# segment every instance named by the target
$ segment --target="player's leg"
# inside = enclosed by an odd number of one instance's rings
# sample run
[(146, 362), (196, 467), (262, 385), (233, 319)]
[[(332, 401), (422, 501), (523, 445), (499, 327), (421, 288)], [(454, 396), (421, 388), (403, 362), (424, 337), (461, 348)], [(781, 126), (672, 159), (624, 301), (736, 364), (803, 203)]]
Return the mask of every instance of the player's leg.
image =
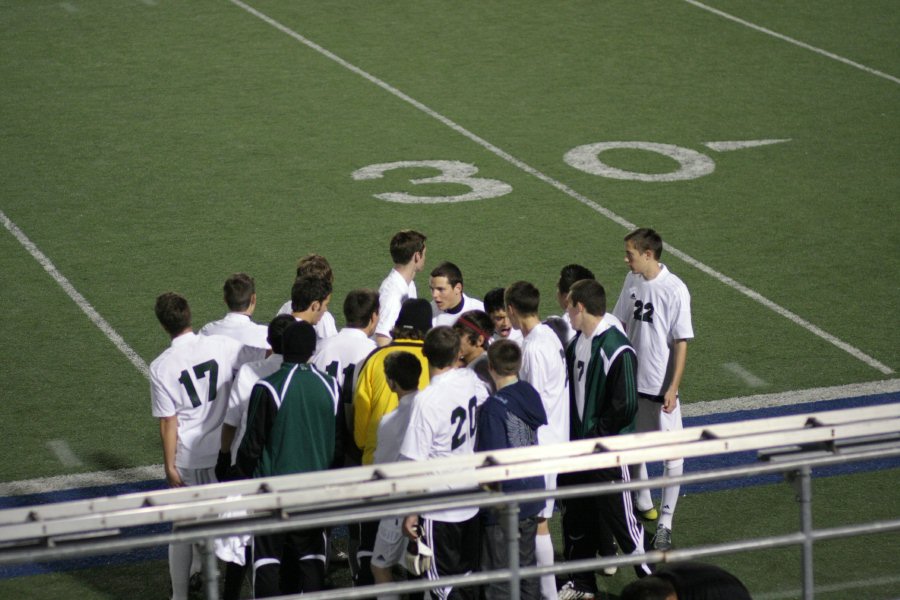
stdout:
[(308, 593), (324, 590), (325, 586), (325, 572), (327, 545), (327, 536), (324, 528), (317, 528), (288, 533), (289, 545), (293, 547), (293, 551), (297, 557), (296, 566), (299, 584), (297, 592)]
[(254, 590), (254, 597), (258, 598), (276, 596), (280, 595), (280, 577), (282, 552), (285, 539), (285, 533), (276, 533), (269, 535), (261, 535), (254, 538), (253, 552), (254, 556), (253, 568)]
[[(371, 562), (371, 571), (376, 584), (393, 582), (392, 567), (402, 562), (407, 540), (402, 535), (400, 518), (393, 517), (382, 519), (379, 524)], [(399, 600), (399, 595), (379, 595), (377, 600)]]
[[(565, 561), (573, 561), (596, 558), (597, 550), (597, 541), (602, 534), (597, 527), (599, 517), (597, 513), (599, 509), (596, 498), (590, 497), (569, 498), (562, 503), (562, 527), (565, 540)], [(595, 595), (598, 591), (595, 576), (592, 571), (569, 573), (567, 582), (559, 592), (559, 598), (576, 597), (585, 594)], [(586, 483), (580, 473), (577, 477), (577, 483)], [(570, 485), (576, 485), (576, 479), (572, 479)]]
[[(643, 526), (635, 514), (631, 494), (627, 492), (622, 492), (597, 496), (597, 513), (605, 520), (606, 525), (613, 534), (622, 552), (628, 555), (641, 555), (645, 553), (645, 538)], [(625, 466), (591, 471), (592, 478), (596, 481), (613, 481), (620, 480), (627, 483), (630, 479), (629, 469)], [(641, 563), (634, 566), (636, 574), (641, 577), (651, 574), (651, 569), (647, 563)]]
[[(639, 433), (659, 430), (659, 422), (662, 404), (643, 395), (638, 396), (638, 409), (635, 421), (635, 432)], [(640, 517), (651, 521), (658, 518), (658, 512), (654, 507), (650, 488), (634, 491), (633, 496), (635, 508)], [(640, 480), (645, 481), (649, 478), (645, 462), (630, 466), (630, 475), (632, 480)]]
[[(426, 575), (429, 580), (435, 581), (443, 577), (466, 574), (477, 568), (479, 548), (478, 523), (478, 515), (469, 520), (461, 523), (452, 523), (437, 521), (420, 517), (420, 525), (425, 543), (432, 548), (434, 555), (431, 567)], [(443, 600), (469, 599), (474, 600), (478, 597), (478, 588), (470, 586), (464, 587), (444, 586), (431, 590), (431, 598)]]
[[(659, 521), (657, 527), (657, 535), (654, 541), (654, 548), (661, 550), (669, 550), (672, 545), (671, 538), (674, 514), (680, 492), (680, 485), (663, 487)], [(671, 414), (660, 410), (659, 429), (664, 432), (683, 429), (680, 398)], [(684, 466), (684, 460), (680, 458), (664, 461), (664, 473), (666, 477), (676, 477), (683, 474)]]
[(379, 525), (379, 521), (369, 521), (367, 522), (359, 523), (359, 541), (356, 553), (356, 559), (358, 571), (356, 576), (355, 585), (370, 585), (375, 582), (372, 576), (371, 565), (372, 555)]
[[(554, 550), (548, 522), (552, 517), (555, 504), (554, 498), (549, 498), (546, 503), (545, 508), (539, 513), (535, 541), (536, 562), (538, 566), (552, 566), (554, 562)], [(545, 600), (557, 600), (557, 587), (555, 575), (546, 575), (541, 577), (540, 581), (541, 597)], [(556, 489), (556, 474), (545, 474), (545, 480), (546, 490)]]

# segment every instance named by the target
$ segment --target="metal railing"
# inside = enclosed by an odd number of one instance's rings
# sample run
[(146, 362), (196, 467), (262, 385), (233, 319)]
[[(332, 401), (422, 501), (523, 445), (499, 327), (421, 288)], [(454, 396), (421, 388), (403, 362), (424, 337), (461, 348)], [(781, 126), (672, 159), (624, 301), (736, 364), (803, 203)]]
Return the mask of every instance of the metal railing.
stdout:
[[(803, 598), (813, 598), (813, 545), (816, 541), (900, 529), (900, 519), (818, 530), (812, 527), (812, 469), (850, 462), (900, 456), (900, 403), (881, 406), (833, 411), (690, 428), (679, 431), (645, 433), (593, 439), (555, 445), (515, 449), (423, 462), (406, 462), (159, 491), (4, 510), (0, 511), (0, 564), (14, 564), (124, 551), (179, 542), (200, 543), (203, 549), (207, 599), (218, 599), (218, 564), (212, 548), (215, 538), (245, 534), (265, 534), (294, 529), (329, 526), (457, 507), (502, 507), (511, 563), (507, 569), (443, 578), (438, 582), (413, 581), (304, 594), (304, 599), (364, 598), (451, 585), (468, 586), (508, 580), (511, 599), (519, 599), (519, 583), (523, 578), (650, 562), (670, 562), (727, 553), (794, 545), (802, 546)], [(539, 567), (523, 567), (518, 564), (518, 504), (549, 496), (564, 499), (670, 485), (708, 482), (784, 472), (795, 483), (800, 504), (800, 525), (797, 533), (632, 556), (607, 557)], [(756, 450), (761, 460), (754, 464), (647, 481), (565, 487), (549, 492), (500, 493), (487, 489), (490, 483), (549, 473), (565, 473), (683, 457), (688, 458)], [(132, 533), (131, 527), (172, 523), (172, 532)], [(447, 492), (448, 483), (458, 490)]]

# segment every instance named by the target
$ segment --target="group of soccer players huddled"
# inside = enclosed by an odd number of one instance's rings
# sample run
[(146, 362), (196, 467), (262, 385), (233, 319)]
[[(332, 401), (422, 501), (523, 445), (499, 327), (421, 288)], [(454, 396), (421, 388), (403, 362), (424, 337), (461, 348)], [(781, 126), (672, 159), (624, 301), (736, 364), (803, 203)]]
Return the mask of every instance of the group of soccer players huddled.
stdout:
[[(678, 390), (685, 368), (687, 341), (693, 337), (689, 291), (660, 261), (663, 244), (657, 232), (642, 227), (624, 237), (625, 260), (629, 269), (613, 310), (607, 313), (606, 291), (587, 267), (570, 263), (561, 269), (555, 294), (562, 315), (541, 319), (539, 289), (523, 280), (490, 290), (482, 301), (465, 294), (461, 269), (447, 261), (429, 271), (430, 300), (420, 298), (415, 279), (426, 265), (426, 236), (414, 230), (399, 231), (390, 240), (391, 269), (378, 289), (354, 289), (343, 300), (344, 327), (339, 332), (330, 310), (334, 274), (326, 258), (312, 253), (300, 259), (289, 299), (267, 326), (252, 321), (256, 300), (254, 278), (241, 272), (228, 277), (223, 289), (228, 314), (194, 332), (187, 299), (170, 291), (156, 298), (156, 316), (173, 341), (150, 366), (152, 414), (159, 419), (167, 483), (174, 487), (408, 460), (422, 461), (461, 454), (682, 427)], [(506, 533), (494, 510), (473, 507), (430, 512), (349, 525), (353, 543), (349, 560), (354, 585), (391, 582), (404, 566), (413, 576), (434, 579), (433, 598), (508, 598), (508, 583), (441, 588), (440, 578), (508, 566)], [(561, 501), (563, 549), (554, 549), (548, 522), (554, 511), (554, 498), (519, 505), (520, 566), (553, 565), (555, 550), (570, 560), (670, 549), (678, 486), (664, 488), (658, 510), (648, 489)], [(216, 552), (226, 563), (224, 598), (239, 598), (244, 581), (251, 572), (255, 597), (324, 590), (328, 532), (321, 528), (221, 540)], [(498, 486), (506, 491), (551, 490), (564, 486), (647, 478), (645, 464), (510, 480)], [(574, 573), (559, 589), (554, 574), (521, 581), (521, 598), (594, 598), (598, 591), (594, 572)], [(175, 600), (187, 598), (193, 554), (191, 544), (170, 545), (169, 568)], [(638, 594), (642, 585), (667, 585), (647, 562), (640, 562), (629, 593)], [(681, 475), (683, 459), (665, 461), (666, 476)], [(645, 535), (644, 524), (654, 522), (655, 534)]]

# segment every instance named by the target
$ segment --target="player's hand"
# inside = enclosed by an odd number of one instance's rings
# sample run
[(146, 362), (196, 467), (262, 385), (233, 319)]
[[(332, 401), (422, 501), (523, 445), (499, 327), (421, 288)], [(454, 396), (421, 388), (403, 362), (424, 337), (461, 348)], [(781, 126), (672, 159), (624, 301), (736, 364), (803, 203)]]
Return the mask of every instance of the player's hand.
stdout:
[(185, 487), (185, 484), (181, 477), (176, 468), (172, 467), (173, 468), (166, 468), (166, 477), (169, 487), (174, 488), (181, 487)]
[(216, 478), (219, 482), (223, 482), (227, 480), (229, 471), (231, 466), (231, 451), (222, 452), (220, 451), (218, 455), (215, 471)]
[(678, 401), (678, 395), (677, 390), (668, 390), (664, 396), (663, 412), (670, 413), (674, 411), (677, 405)]
[(418, 527), (419, 519), (417, 515), (410, 515), (404, 518), (402, 528), (403, 534), (411, 540), (416, 540), (418, 537)]

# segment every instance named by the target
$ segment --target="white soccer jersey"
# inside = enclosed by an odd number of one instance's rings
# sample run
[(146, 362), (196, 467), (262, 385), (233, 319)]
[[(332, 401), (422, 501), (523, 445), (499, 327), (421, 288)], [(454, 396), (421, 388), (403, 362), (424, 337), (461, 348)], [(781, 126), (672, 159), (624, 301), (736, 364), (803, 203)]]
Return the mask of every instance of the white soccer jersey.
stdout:
[[(578, 415), (583, 422), (584, 419), (585, 385), (585, 374), (591, 359), (593, 339), (600, 335), (613, 326), (604, 316), (590, 336), (581, 335), (575, 343), (575, 377), (577, 377), (577, 381), (572, 383), (574, 386), (574, 395), (576, 407)], [(614, 321), (618, 323), (618, 319), (613, 317)]]
[(400, 398), (396, 410), (384, 415), (378, 425), (377, 444), (374, 454), (373, 464), (380, 464), (396, 462), (400, 459), (401, 445), (409, 426), (414, 399), (417, 392), (413, 392)]
[(433, 327), (442, 326), (450, 326), (454, 325), (460, 315), (471, 310), (479, 310), (484, 311), (484, 307), (483, 302), (463, 294), (461, 302), (461, 306), (459, 310), (452, 313), (441, 311), (432, 300), (433, 322)]
[(564, 351), (558, 336), (550, 327), (544, 324), (539, 324), (524, 337), (522, 364), (519, 377), (532, 385), (540, 394), (548, 419), (548, 424), (538, 428), (538, 442), (542, 445), (569, 441), (569, 396)]
[(236, 428), (236, 431), (231, 450), (233, 463), (236, 459), (237, 452), (246, 429), (247, 417), (250, 397), (253, 387), (258, 381), (276, 372), (280, 367), (283, 361), (283, 356), (279, 354), (273, 354), (265, 359), (247, 363), (241, 366), (232, 384), (227, 406), (224, 423)]
[(619, 297), (613, 312), (626, 326), (628, 336), (637, 353), (638, 363), (638, 392), (656, 396), (664, 395), (672, 377), (671, 346), (675, 340), (694, 338), (690, 309), (690, 296), (686, 285), (662, 264), (661, 271), (654, 279), (648, 280), (639, 274), (629, 273), (626, 277)]
[[(408, 428), (400, 449), (401, 456), (412, 460), (421, 461), (450, 456), (469, 454), (473, 452), (476, 428), (476, 407), (486, 400), (474, 372), (464, 368), (457, 368), (442, 373), (431, 379), (429, 385), (415, 396)], [(424, 518), (444, 522), (463, 522), (475, 516), (478, 511), (477, 507), (422, 513)], [(457, 487), (448, 485), (445, 489)]]
[(521, 347), (524, 340), (524, 338), (521, 331), (513, 328), (510, 331), (509, 337), (505, 338), (496, 333), (492, 337), (492, 342), (495, 342), (504, 339), (507, 339), (516, 343)]
[[(323, 340), (338, 333), (334, 316), (327, 310), (322, 316), (319, 322), (314, 325), (318, 340)], [(292, 314), (292, 301), (289, 300), (280, 308), (276, 316), (283, 314)]]
[(233, 338), (245, 345), (266, 349), (270, 348), (267, 340), (268, 332), (267, 326), (253, 322), (249, 316), (241, 313), (230, 312), (222, 319), (208, 323), (199, 330), (200, 335), (222, 335)]
[(174, 338), (170, 347), (150, 364), (152, 415), (158, 418), (177, 416), (178, 422), (175, 466), (185, 469), (201, 469), (215, 466), (220, 445), (220, 433), (226, 410), (231, 386), (235, 373), (243, 363), (264, 358), (265, 350), (243, 345), (227, 336), (201, 336), (190, 332)]
[[(367, 337), (361, 329), (347, 327), (343, 329), (336, 335), (323, 340), (317, 345), (317, 349), (310, 362), (322, 371), (326, 372), (335, 378), (342, 388), (346, 383), (352, 386), (355, 384), (355, 367), (365, 359), (371, 351), (376, 348), (375, 342)], [(345, 379), (349, 376), (349, 380)]]
[(397, 270), (393, 269), (382, 282), (379, 288), (379, 320), (374, 333), (389, 338), (391, 337), (390, 333), (394, 326), (398, 317), (403, 303), (408, 299), (417, 299), (417, 291), (414, 280), (407, 283), (404, 277)]

